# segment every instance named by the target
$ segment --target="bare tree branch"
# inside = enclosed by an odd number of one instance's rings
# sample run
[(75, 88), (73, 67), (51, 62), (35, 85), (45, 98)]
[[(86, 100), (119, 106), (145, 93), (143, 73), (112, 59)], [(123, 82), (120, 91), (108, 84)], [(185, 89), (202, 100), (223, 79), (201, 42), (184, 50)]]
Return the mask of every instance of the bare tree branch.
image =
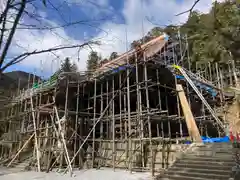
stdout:
[(192, 12), (194, 8), (200, 0), (195, 0), (194, 4), (192, 5), (190, 9), (175, 15), (176, 16), (180, 16), (181, 15), (189, 12), (190, 14)]
[[(5, 29), (6, 24), (7, 20), (7, 16), (5, 15), (1, 18), (3, 18), (2, 21), (1, 35), (0, 36), (1, 36), (0, 39), (0, 49), (1, 49), (3, 42), (4, 35), (6, 30)], [(6, 6), (4, 10), (4, 13), (6, 13), (6, 15), (9, 9), (10, 4), (10, 0), (8, 0), (6, 4)]]
[(89, 41), (91, 42), (87, 42), (80, 45), (76, 45), (64, 46), (52, 48), (47, 49), (38, 51), (37, 50), (30, 52), (26, 52), (14, 58), (4, 65), (0, 70), (0, 74), (7, 68), (12, 65), (16, 64), (22, 61), (28, 57), (34, 55), (50, 52), (66, 49), (81, 48), (83, 48), (85, 46), (89, 46), (95, 44), (99, 45), (100, 43), (96, 41)]
[[(39, 0), (8, 0), (9, 3), (8, 6), (9, 7), (5, 6), (3, 13), (0, 14), (0, 20), (2, 21), (0, 29), (0, 48), (2, 47), (0, 55), (0, 76), (8, 67), (18, 63), (31, 56), (44, 53), (51, 53), (55, 55), (54, 52), (60, 50), (73, 48), (77, 48), (79, 57), (79, 50), (85, 46), (91, 47), (92, 44), (100, 44), (96, 42), (87, 42), (83, 44), (79, 44), (71, 45), (71, 43), (66, 46), (60, 46), (42, 50), (36, 50), (29, 53), (27, 49), (25, 53), (24, 53), (12, 58), (7, 57), (8, 52), (13, 41), (13, 37), (15, 33), (18, 29), (25, 29), (30, 30), (34, 29), (39, 30), (48, 30), (52, 31), (54, 29), (62, 28), (78, 24), (87, 25), (87, 26), (96, 28), (108, 34), (108, 32), (90, 23), (93, 22), (98, 22), (102, 20), (106, 20), (106, 16), (105, 18), (89, 20), (82, 20), (71, 22), (67, 22), (63, 25), (55, 26), (50, 24), (48, 28), (48, 23), (44, 23), (43, 18), (34, 11), (28, 12), (27, 8), (27, 4)], [(21, 19), (25, 15), (29, 17), (37, 22), (32, 24), (27, 24), (21, 23)], [(50, 6), (51, 6), (61, 15), (59, 11), (58, 7), (54, 6), (49, 0), (48, 2)], [(8, 28), (7, 26), (10, 24), (12, 27)], [(47, 1), (41, 0), (45, 4)], [(63, 38), (65, 42), (69, 40)], [(62, 38), (61, 36), (53, 32), (55, 34)], [(7, 34), (6, 31), (10, 31)]]
[[(1, 25), (4, 16), (6, 16), (6, 14), (9, 8), (12, 8), (22, 4), (22, 2), (18, 2), (14, 4), (10, 4), (13, 3), (14, 0), (12, 1), (13, 0), (8, 0), (6, 4), (6, 5), (9, 4), (9, 7), (4, 9), (4, 10), (0, 15), (0, 23)], [(29, 3), (34, 1), (36, 0), (26, 0), (26, 3)]]
[(13, 24), (12, 29), (9, 34), (8, 38), (4, 47), (2, 53), (0, 57), (0, 68), (2, 67), (4, 60), (7, 54), (9, 48), (11, 44), (14, 34), (16, 30), (16, 28), (19, 22), (21, 17), (26, 5), (26, 0), (21, 0), (22, 3), (20, 4), (20, 8), (18, 13)]
[(62, 25), (50, 27), (37, 27), (37, 25), (20, 24), (18, 25), (25, 26), (27, 27), (19, 27), (16, 29), (20, 29), (25, 30), (23, 29), (32, 30), (51, 30), (63, 28), (79, 24), (81, 24), (85, 25), (86, 23), (95, 22), (107, 20), (104, 17), (103, 19), (89, 20), (91, 19), (85, 20), (81, 20), (67, 23)]

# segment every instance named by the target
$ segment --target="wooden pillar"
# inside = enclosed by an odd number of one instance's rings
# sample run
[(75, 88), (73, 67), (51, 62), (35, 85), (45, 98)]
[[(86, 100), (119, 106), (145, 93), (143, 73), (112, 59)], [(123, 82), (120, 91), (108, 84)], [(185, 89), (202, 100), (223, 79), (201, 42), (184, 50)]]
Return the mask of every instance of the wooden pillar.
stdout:
[(176, 89), (178, 92), (178, 94), (182, 108), (183, 112), (186, 122), (189, 134), (192, 138), (194, 142), (198, 142), (201, 143), (202, 141), (199, 131), (194, 118), (191, 110), (184, 92), (182, 85), (178, 84), (176, 85)]

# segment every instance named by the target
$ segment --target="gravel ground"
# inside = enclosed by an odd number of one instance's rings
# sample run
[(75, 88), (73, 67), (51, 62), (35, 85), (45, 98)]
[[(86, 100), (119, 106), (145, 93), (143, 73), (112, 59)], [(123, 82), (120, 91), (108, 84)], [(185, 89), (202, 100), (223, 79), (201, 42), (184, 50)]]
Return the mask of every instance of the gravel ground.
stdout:
[(150, 177), (149, 173), (134, 173), (130, 174), (128, 171), (120, 170), (116, 170), (114, 173), (113, 169), (107, 169), (107, 168), (96, 170), (97, 169), (81, 170), (74, 171), (74, 174), (71, 178), (69, 174), (62, 175), (61, 173), (53, 172), (48, 173), (40, 172), (14, 172), (10, 169), (6, 169), (2, 168), (0, 170), (0, 179), (3, 180), (78, 180), (129, 180), (146, 180), (150, 179)]

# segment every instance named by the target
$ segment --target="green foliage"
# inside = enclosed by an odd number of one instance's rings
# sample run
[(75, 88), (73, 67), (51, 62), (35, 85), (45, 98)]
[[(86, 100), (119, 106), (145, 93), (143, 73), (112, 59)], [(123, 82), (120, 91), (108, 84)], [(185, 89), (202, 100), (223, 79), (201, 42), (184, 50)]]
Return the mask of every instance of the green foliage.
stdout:
[(71, 63), (69, 58), (67, 58), (63, 61), (65, 62), (61, 64), (61, 66), (60, 71), (63, 72), (76, 72), (77, 71), (77, 67), (75, 63)]
[(173, 39), (179, 38), (178, 31), (180, 31), (182, 36), (182, 40), (186, 41), (185, 40), (185, 35), (187, 35), (188, 39), (190, 59), (192, 64), (199, 63), (214, 62), (218, 62), (221, 64), (226, 64), (230, 60), (235, 60), (237, 66), (239, 64), (240, 56), (239, 43), (240, 45), (240, 9), (234, 1), (229, 0), (221, 3), (217, 2), (212, 3), (212, 8), (208, 14), (202, 14), (196, 11), (192, 12), (189, 16), (187, 22), (179, 27), (172, 25), (170, 25), (164, 28), (156, 27), (151, 30), (145, 37), (139, 40), (132, 43), (132, 47), (133, 49), (135, 44), (145, 42), (150, 40), (155, 37), (160, 35), (164, 32), (169, 35)]
[(234, 59), (236, 62), (239, 58), (238, 48), (236, 48), (236, 44), (239, 44), (240, 40), (240, 13), (239, 9), (236, 4), (230, 1), (225, 2), (221, 3), (216, 2), (214, 3), (210, 12), (206, 14), (201, 14), (197, 12), (193, 12), (189, 17), (188, 21), (181, 28), (182, 32), (186, 34), (190, 37), (189, 42), (191, 58), (191, 62), (203, 62), (201, 63), (210, 62), (218, 62), (222, 64), (226, 64), (229, 60)]
[[(195, 11), (190, 14), (187, 21), (180, 26), (172, 25), (167, 26), (164, 28), (159, 27), (155, 27), (147, 33), (147, 35), (142, 38), (131, 43), (131, 47), (132, 49), (157, 37), (165, 33), (169, 35), (173, 41), (181, 39), (182, 47), (185, 47), (186, 37), (188, 41), (188, 49), (190, 57), (190, 62), (195, 69), (195, 64), (204, 64), (210, 62), (218, 62), (223, 66), (228, 63), (229, 60), (235, 60), (237, 66), (239, 65), (240, 55), (239, 45), (240, 43), (240, 7), (233, 1), (228, 0), (221, 3), (216, 1), (212, 5), (210, 12), (205, 14)], [(89, 56), (88, 63), (88, 70), (94, 70), (98, 66), (100, 58), (98, 56), (96, 52), (91, 52)], [(118, 56), (116, 52), (112, 52), (109, 59), (110, 61), (114, 59)], [(102, 64), (106, 63), (108, 59), (101, 60)]]
[(131, 47), (132, 49), (137, 47), (137, 46), (145, 43), (163, 34), (164, 33), (164, 29), (163, 29), (159, 27), (154, 27), (152, 30), (147, 33), (147, 35), (142, 38), (142, 39), (134, 41), (131, 43)]
[(67, 57), (61, 65), (60, 69), (55, 72), (50, 78), (50, 81), (53, 81), (57, 79), (57, 77), (60, 73), (67, 72), (77, 72), (78, 69), (76, 64), (75, 63), (71, 63), (70, 59), (68, 58)]
[(118, 56), (117, 52), (112, 52), (109, 59), (110, 60), (116, 59)]
[(88, 57), (87, 64), (87, 70), (90, 71), (94, 71), (99, 65), (99, 61), (100, 63), (101, 58), (96, 51), (92, 51), (89, 55)]

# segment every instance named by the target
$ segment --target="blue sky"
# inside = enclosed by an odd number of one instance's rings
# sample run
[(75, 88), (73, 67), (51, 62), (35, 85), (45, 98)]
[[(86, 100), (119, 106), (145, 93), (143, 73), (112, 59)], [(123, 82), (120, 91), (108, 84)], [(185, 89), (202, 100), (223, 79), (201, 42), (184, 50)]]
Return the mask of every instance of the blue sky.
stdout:
[[(34, 6), (29, 5), (27, 10), (38, 15), (40, 22), (26, 15), (22, 18), (22, 22), (26, 24), (34, 24), (40, 27), (61, 27), (50, 30), (18, 30), (14, 38), (8, 57), (20, 54), (27, 51), (41, 50), (57, 46), (75, 44), (81, 44), (86, 41), (91, 40), (100, 40), (102, 44), (99, 46), (93, 46), (91, 47), (104, 57), (108, 57), (111, 52), (115, 51), (121, 53), (125, 52), (131, 41), (138, 39), (149, 30), (155, 26), (155, 25), (146, 19), (151, 19), (156, 24), (166, 25), (169, 24), (179, 24), (187, 20), (187, 14), (177, 17), (174, 15), (180, 12), (184, 11), (191, 6), (194, 0), (47, 0), (47, 6), (44, 7), (39, 0), (34, 3)], [(47, 53), (29, 57), (20, 64), (7, 69), (7, 71), (18, 70), (22, 70), (48, 76), (58, 68), (62, 60), (66, 57), (70, 57), (78, 66), (80, 71), (85, 70), (87, 58), (90, 48), (79, 49), (64, 50), (52, 53)], [(203, 12), (207, 12), (211, 6), (211, 0), (201, 0), (196, 9)], [(78, 21), (86, 21), (83, 23), (77, 23), (74, 25), (62, 27), (61, 26)], [(144, 25), (142, 30), (142, 21)], [(126, 42), (126, 34), (128, 38)]]

